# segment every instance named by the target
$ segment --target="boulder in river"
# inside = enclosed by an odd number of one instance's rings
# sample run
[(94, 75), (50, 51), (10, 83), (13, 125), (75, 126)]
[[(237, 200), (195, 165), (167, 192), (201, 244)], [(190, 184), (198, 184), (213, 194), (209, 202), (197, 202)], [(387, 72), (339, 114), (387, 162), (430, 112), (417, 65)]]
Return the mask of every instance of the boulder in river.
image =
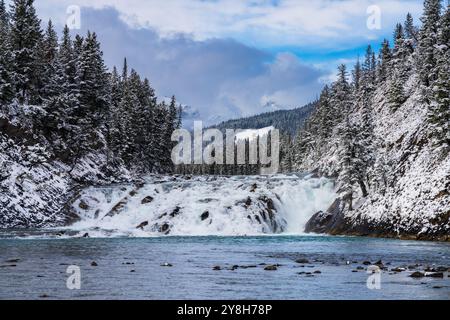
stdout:
[(277, 266), (273, 265), (268, 265), (270, 266), (267, 266), (263, 269), (266, 271), (274, 271), (278, 270)]
[(21, 260), (19, 259), (10, 259), (5, 261), (7, 263), (17, 263)]
[(141, 204), (144, 204), (142, 205), (150, 203), (154, 201), (154, 198), (150, 196), (148, 196), (144, 198), (141, 202)]
[(173, 218), (177, 216), (181, 213), (181, 207), (178, 206), (172, 211), (173, 212), (169, 215)]
[(309, 260), (304, 258), (299, 258), (301, 259), (298, 259), (294, 262), (301, 264), (308, 264), (309, 262)]
[(209, 218), (209, 211), (205, 211), (201, 216), (201, 220), (204, 221)]
[(139, 229), (143, 230), (144, 228), (144, 227), (148, 226), (149, 222), (147, 221), (142, 222), (141, 224), (136, 227), (136, 229)]
[(160, 265), (162, 266), (160, 267), (173, 267), (173, 265), (169, 263), (165, 263)]
[(415, 278), (422, 278), (426, 275), (422, 272), (418, 271), (415, 272), (410, 275), (410, 277)]
[(83, 210), (87, 210), (89, 209), (89, 205), (83, 200), (81, 200), (79, 204), (79, 208)]
[(442, 272), (432, 272), (428, 273), (425, 273), (426, 278), (427, 277), (436, 278), (444, 278), (444, 273)]

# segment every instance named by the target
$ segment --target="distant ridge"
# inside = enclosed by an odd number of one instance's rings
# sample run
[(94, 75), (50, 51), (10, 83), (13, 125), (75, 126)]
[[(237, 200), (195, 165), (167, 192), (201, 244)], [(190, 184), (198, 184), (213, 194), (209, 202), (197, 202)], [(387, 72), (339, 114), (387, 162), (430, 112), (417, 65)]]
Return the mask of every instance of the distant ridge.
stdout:
[(290, 110), (282, 110), (264, 113), (258, 115), (226, 121), (212, 127), (220, 130), (231, 129), (260, 129), (272, 126), (284, 133), (287, 133), (293, 135), (301, 128), (314, 110), (318, 102), (312, 102), (302, 107)]

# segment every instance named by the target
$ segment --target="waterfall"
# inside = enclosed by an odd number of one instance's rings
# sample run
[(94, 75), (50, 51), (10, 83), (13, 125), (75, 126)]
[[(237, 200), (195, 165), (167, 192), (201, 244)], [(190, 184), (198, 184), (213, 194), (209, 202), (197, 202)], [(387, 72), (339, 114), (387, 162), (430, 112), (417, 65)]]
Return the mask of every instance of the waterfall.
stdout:
[(336, 197), (332, 181), (324, 178), (315, 178), (298, 175), (275, 175), (273, 176), (246, 176), (224, 177), (209, 176), (187, 177), (147, 177), (144, 183), (136, 185), (121, 185), (105, 187), (93, 187), (86, 189), (72, 205), (73, 209), (80, 217), (80, 221), (66, 228), (83, 235), (87, 234), (92, 237), (127, 236), (131, 237), (172, 236), (234, 236), (272, 234), (302, 234), (305, 226), (312, 215), (321, 210), (326, 210)]

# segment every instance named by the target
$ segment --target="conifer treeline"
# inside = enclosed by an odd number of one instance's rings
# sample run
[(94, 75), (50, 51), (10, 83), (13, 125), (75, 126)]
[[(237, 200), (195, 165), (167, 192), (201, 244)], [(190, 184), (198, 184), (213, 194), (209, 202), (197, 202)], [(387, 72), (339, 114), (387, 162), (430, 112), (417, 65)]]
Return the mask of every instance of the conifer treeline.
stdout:
[(305, 165), (305, 161), (317, 161), (328, 152), (331, 146), (338, 145), (339, 179), (342, 189), (346, 193), (351, 210), (353, 197), (357, 187), (363, 196), (367, 196), (372, 190), (382, 193), (396, 182), (395, 166), (387, 160), (384, 153), (378, 151), (383, 150), (383, 141), (377, 141), (374, 136), (373, 111), (373, 97), (377, 88), (381, 88), (393, 114), (405, 103), (410, 93), (416, 88), (421, 92), (422, 105), (428, 107), (425, 128), (428, 137), (437, 151), (448, 155), (450, 144), (450, 4), (443, 8), (441, 0), (425, 0), (421, 28), (415, 27), (412, 16), (408, 14), (404, 24), (397, 24), (394, 34), (394, 42), (391, 46), (388, 40), (384, 40), (380, 51), (377, 57), (371, 46), (368, 47), (362, 63), (358, 62), (353, 69), (351, 82), (345, 64), (338, 67), (338, 79), (330, 86), (326, 86), (323, 90), (316, 110), (308, 121), (304, 129), (299, 132), (292, 147), (295, 151), (294, 162), (298, 165)]
[(111, 73), (107, 70), (96, 34), (89, 32), (84, 38), (79, 35), (72, 39), (67, 25), (60, 40), (50, 20), (44, 32), (31, 0), (13, 0), (9, 11), (6, 7), (4, 0), (0, 0), (0, 106), (42, 106), (44, 112), (32, 115), (33, 128), (43, 134), (51, 146), (49, 150), (53, 157), (72, 164), (88, 153), (101, 151), (106, 153), (110, 164), (121, 162), (129, 168), (147, 172), (171, 170), (171, 133), (182, 124), (174, 96), (170, 103), (158, 102), (155, 93), (147, 79), (142, 79), (135, 70), (129, 70), (126, 60), (121, 75), (115, 67)]

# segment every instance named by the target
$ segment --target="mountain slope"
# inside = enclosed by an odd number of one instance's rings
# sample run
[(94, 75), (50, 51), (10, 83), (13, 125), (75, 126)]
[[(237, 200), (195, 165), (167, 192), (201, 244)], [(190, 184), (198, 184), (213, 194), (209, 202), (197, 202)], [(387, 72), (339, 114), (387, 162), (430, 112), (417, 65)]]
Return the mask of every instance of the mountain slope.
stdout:
[(272, 126), (284, 133), (288, 133), (292, 135), (299, 129), (303, 127), (305, 121), (314, 110), (316, 103), (314, 102), (303, 107), (290, 110), (282, 110), (260, 114), (255, 116), (226, 121), (214, 126), (220, 130), (231, 129), (260, 129)]
[[(306, 231), (336, 234), (367, 235), (422, 239), (449, 240), (450, 232), (450, 154), (442, 149), (436, 149), (428, 137), (425, 126), (427, 113), (427, 107), (421, 102), (420, 89), (412, 89), (409, 99), (394, 113), (385, 99), (384, 88), (379, 88), (373, 98), (373, 117), (375, 140), (380, 141), (375, 153), (385, 161), (388, 184), (385, 188), (371, 191), (367, 197), (363, 197), (359, 189), (353, 200), (354, 207), (351, 211), (345, 200), (346, 193), (341, 191), (341, 198), (337, 200), (328, 212), (317, 214), (309, 223)], [(316, 170), (325, 175), (339, 176), (341, 169), (338, 161), (340, 148), (334, 143), (329, 143), (323, 146), (324, 154), (317, 156), (310, 154), (298, 165), (298, 170)], [(351, 115), (354, 120), (361, 117), (360, 110)], [(338, 187), (343, 185), (338, 177)], [(418, 79), (411, 79), (412, 83)]]

